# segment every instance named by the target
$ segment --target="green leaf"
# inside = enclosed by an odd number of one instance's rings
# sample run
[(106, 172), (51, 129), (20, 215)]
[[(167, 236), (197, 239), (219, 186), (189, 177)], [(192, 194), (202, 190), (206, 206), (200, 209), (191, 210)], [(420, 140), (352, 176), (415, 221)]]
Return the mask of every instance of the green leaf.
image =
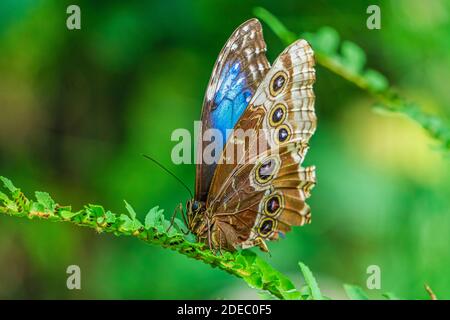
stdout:
[(189, 231), (187, 227), (180, 219), (176, 218), (174, 219), (174, 223), (179, 230), (185, 233), (187, 233)]
[(353, 72), (359, 74), (363, 69), (366, 62), (366, 55), (364, 51), (356, 44), (352, 42), (348, 41), (343, 41), (341, 48), (341, 52), (342, 56), (341, 61), (343, 65)]
[(65, 210), (61, 210), (60, 213), (59, 213), (62, 218), (70, 220), (75, 216), (82, 213), (82, 211), (74, 212)]
[(96, 218), (101, 217), (103, 217), (105, 214), (104, 208), (102, 206), (98, 205), (94, 205), (90, 204), (86, 209), (90, 214)]
[(352, 300), (369, 300), (368, 296), (367, 295), (364, 291), (363, 289), (358, 286), (346, 284), (344, 284), (344, 288), (348, 297)]
[(400, 298), (398, 298), (395, 294), (390, 292), (385, 292), (387, 293), (383, 293), (382, 296), (389, 300), (400, 300)]
[(156, 207), (152, 208), (147, 214), (145, 218), (145, 228), (147, 229), (151, 228), (155, 228), (159, 225), (161, 225), (164, 218), (163, 214), (164, 210), (159, 208), (157, 205)]
[(236, 255), (235, 259), (236, 263), (238, 263), (244, 267), (244, 268), (248, 266), (248, 262), (246, 258), (243, 256), (239, 254), (237, 255)]
[(170, 225), (170, 223), (165, 220), (162, 220), (160, 224), (158, 224), (153, 228), (156, 228), (157, 232), (161, 234), (165, 234), (168, 229)]
[(144, 225), (145, 229), (149, 229), (153, 227), (155, 224), (155, 215), (156, 207), (151, 209), (150, 210), (145, 217), (144, 221)]
[(305, 38), (310, 41), (313, 48), (314, 49), (322, 53), (333, 55), (336, 54), (339, 46), (340, 38), (338, 33), (335, 29), (326, 26), (321, 28), (314, 34), (305, 34)]
[(108, 223), (114, 223), (116, 221), (116, 217), (117, 217), (115, 214), (108, 210), (105, 214), (107, 224)]
[(0, 193), (0, 200), (6, 203), (6, 202), (10, 201), (10, 200), (7, 195), (1, 192)]
[(306, 283), (308, 286), (310, 290), (310, 294), (313, 300), (322, 300), (323, 298), (316, 280), (309, 268), (304, 264), (301, 262), (299, 262), (299, 265), (304, 278)]
[(44, 212), (46, 210), (45, 205), (39, 202), (33, 202), (30, 209), (31, 212)]
[(257, 255), (253, 252), (249, 250), (242, 250), (237, 254), (243, 257), (244, 257), (247, 262), (247, 265), (253, 265), (255, 262), (257, 258)]
[(384, 116), (386, 116), (393, 117), (398, 115), (388, 106), (378, 102), (374, 102), (372, 106), (372, 111), (377, 114)]
[(129, 231), (131, 232), (136, 231), (143, 227), (141, 222), (136, 218), (136, 213), (135, 211), (130, 204), (126, 201), (124, 201), (125, 203), (126, 209), (129, 214), (129, 216), (122, 214), (118, 218), (123, 222), (120, 227), (122, 230)]
[(142, 225), (139, 221), (135, 219), (131, 219), (128, 215), (122, 214), (121, 214), (119, 218), (123, 222), (120, 227), (123, 231), (125, 231), (132, 232), (138, 230), (142, 227)]
[(122, 222), (122, 225), (121, 223), (120, 228), (126, 231), (131, 231), (132, 229), (133, 224), (133, 220), (127, 215), (125, 214), (121, 214), (119, 217), (119, 218)]
[(6, 188), (12, 193), (14, 193), (19, 190), (13, 184), (8, 178), (1, 176), (0, 175), (0, 179), (3, 183), (5, 187)]
[(252, 287), (254, 288), (261, 289), (263, 284), (262, 278), (260, 274), (258, 273), (252, 273), (251, 275), (245, 278), (247, 283)]
[(364, 73), (364, 77), (367, 82), (372, 90), (376, 92), (380, 92), (385, 90), (387, 89), (389, 84), (387, 79), (386, 78), (386, 77), (376, 70), (369, 69)]
[(292, 289), (283, 291), (282, 293), (283, 297), (287, 300), (303, 300), (300, 293), (294, 288)]
[(278, 300), (278, 298), (271, 293), (267, 291), (258, 291), (258, 294), (261, 300)]
[(179, 232), (173, 224), (171, 227), (171, 222), (167, 220), (163, 220), (162, 226), (158, 228), (158, 231), (161, 233), (167, 233), (168, 236), (171, 237), (181, 234)]
[(197, 238), (196, 238), (194, 234), (190, 233), (189, 234), (185, 236), (186, 241), (193, 243), (196, 243)]
[(174, 237), (180, 235), (182, 235), (177, 231), (179, 230), (175, 229), (172, 225), (172, 228), (168, 229), (166, 229), (167, 233), (168, 236), (170, 237)]
[(56, 205), (55, 201), (51, 198), (49, 194), (45, 192), (41, 192), (37, 191), (36, 190), (35, 195), (37, 202), (43, 205), (45, 209), (49, 210), (53, 210)]
[(132, 207), (128, 202), (124, 200), (126, 209), (128, 212), (132, 220), (135, 220), (136, 218), (136, 213)]

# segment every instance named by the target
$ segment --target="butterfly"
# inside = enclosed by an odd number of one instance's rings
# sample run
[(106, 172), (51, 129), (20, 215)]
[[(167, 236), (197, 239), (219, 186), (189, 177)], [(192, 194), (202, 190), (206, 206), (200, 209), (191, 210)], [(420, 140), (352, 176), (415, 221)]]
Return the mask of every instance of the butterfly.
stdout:
[[(251, 19), (239, 26), (233, 33), (218, 56), (205, 95), (201, 118), (203, 130), (214, 129), (222, 133), (223, 141), (215, 141), (224, 145), (218, 161), (210, 163), (201, 160), (207, 143), (200, 137), (198, 143), (195, 188), (195, 196), (186, 203), (186, 222), (189, 229), (200, 242), (208, 243), (211, 249), (232, 251), (257, 246), (264, 251), (268, 251), (266, 241), (279, 239), (294, 226), (303, 225), (311, 220), (310, 207), (305, 203), (316, 180), (314, 166), (303, 168), (301, 164), (309, 147), (308, 142), (316, 128), (316, 117), (314, 109), (315, 96), (312, 88), (315, 80), (314, 55), (310, 45), (304, 40), (295, 41), (281, 53), (271, 67), (266, 57), (266, 45), (264, 41), (260, 22), (256, 19)], [(251, 129), (262, 149), (252, 153), (253, 145), (234, 132)], [(238, 146), (243, 149), (234, 162), (229, 160)]]

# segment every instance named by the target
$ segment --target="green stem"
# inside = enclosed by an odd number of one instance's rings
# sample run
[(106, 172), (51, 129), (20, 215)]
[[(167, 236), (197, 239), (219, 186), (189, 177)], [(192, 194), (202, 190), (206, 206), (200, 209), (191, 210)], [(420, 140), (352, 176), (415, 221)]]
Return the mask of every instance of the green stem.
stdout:
[(183, 255), (203, 262), (242, 279), (250, 286), (255, 289), (267, 291), (274, 296), (280, 299), (300, 299), (300, 294), (289, 279), (251, 251), (244, 250), (233, 253), (225, 252), (220, 255), (215, 255), (204, 244), (189, 242), (175, 226), (168, 232), (169, 221), (165, 220), (161, 210), (153, 208), (148, 214), (144, 225), (137, 219), (134, 210), (126, 203), (128, 214), (116, 214), (106, 210), (101, 205), (87, 205), (79, 211), (73, 211), (70, 206), (62, 206), (58, 204), (46, 193), (36, 191), (36, 200), (29, 199), (7, 179), (0, 176), (8, 194), (0, 192), (0, 213), (19, 218), (46, 220), (54, 222), (62, 222), (71, 223), (77, 226), (91, 228), (99, 232), (113, 233), (117, 236), (130, 236), (135, 237), (147, 243), (173, 250)]

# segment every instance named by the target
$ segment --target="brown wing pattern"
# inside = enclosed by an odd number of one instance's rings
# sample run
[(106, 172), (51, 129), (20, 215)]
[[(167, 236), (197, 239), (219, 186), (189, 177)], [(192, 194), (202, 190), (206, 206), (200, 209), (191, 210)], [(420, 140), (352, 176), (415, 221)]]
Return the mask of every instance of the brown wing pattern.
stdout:
[[(315, 181), (314, 167), (304, 168), (301, 165), (308, 149), (308, 142), (316, 127), (316, 116), (314, 110), (314, 94), (312, 88), (315, 78), (313, 51), (305, 40), (299, 40), (284, 50), (279, 56), (252, 98), (249, 106), (237, 123), (235, 132), (228, 141), (214, 175), (207, 201), (207, 205), (213, 214), (212, 225), (212, 238), (214, 245), (232, 250), (238, 247), (244, 248), (259, 245), (263, 250), (267, 250), (264, 240), (272, 240), (289, 231), (291, 225), (301, 225), (310, 222), (310, 211), (305, 201), (309, 196)], [(240, 128), (244, 131), (250, 128), (257, 129), (250, 137), (237, 133)]]
[[(222, 82), (224, 78), (223, 72), (227, 66), (237, 61), (240, 63), (240, 74), (245, 80), (245, 89), (253, 96), (258, 86), (271, 66), (269, 64), (265, 55), (266, 47), (263, 37), (261, 24), (255, 19), (251, 19), (239, 26), (230, 37), (219, 55), (214, 67), (207, 89), (204, 100), (201, 119), (203, 132), (213, 127), (211, 117), (211, 113), (217, 106), (214, 99), (221, 87)], [(208, 141), (204, 141), (199, 135), (197, 151), (197, 155), (195, 196), (196, 200), (205, 202), (216, 165), (202, 162), (202, 153)], [(226, 95), (226, 92), (220, 92), (221, 95)], [(230, 129), (235, 125), (233, 124)]]

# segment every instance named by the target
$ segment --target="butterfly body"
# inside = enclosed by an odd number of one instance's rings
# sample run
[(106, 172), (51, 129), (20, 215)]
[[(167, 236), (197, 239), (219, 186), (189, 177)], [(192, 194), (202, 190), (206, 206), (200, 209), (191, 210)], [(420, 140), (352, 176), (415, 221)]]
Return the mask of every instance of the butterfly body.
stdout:
[(266, 49), (260, 24), (255, 18), (240, 26), (232, 35), (219, 55), (205, 97), (202, 114), (203, 129), (218, 129), (223, 135), (222, 152), (216, 163), (208, 164), (201, 161), (206, 142), (199, 140), (195, 197), (187, 202), (186, 206), (188, 227), (197, 237), (199, 241), (208, 243), (211, 248), (229, 250), (259, 246), (263, 251), (268, 251), (265, 240), (275, 240), (285, 235), (293, 225), (302, 225), (310, 222), (310, 211), (306, 201), (315, 182), (315, 167), (302, 168), (301, 164), (309, 147), (308, 142), (316, 127), (316, 118), (314, 110), (314, 95), (312, 88), (315, 78), (313, 51), (305, 40), (296, 41), (282, 52), (271, 67), (265, 56)]

